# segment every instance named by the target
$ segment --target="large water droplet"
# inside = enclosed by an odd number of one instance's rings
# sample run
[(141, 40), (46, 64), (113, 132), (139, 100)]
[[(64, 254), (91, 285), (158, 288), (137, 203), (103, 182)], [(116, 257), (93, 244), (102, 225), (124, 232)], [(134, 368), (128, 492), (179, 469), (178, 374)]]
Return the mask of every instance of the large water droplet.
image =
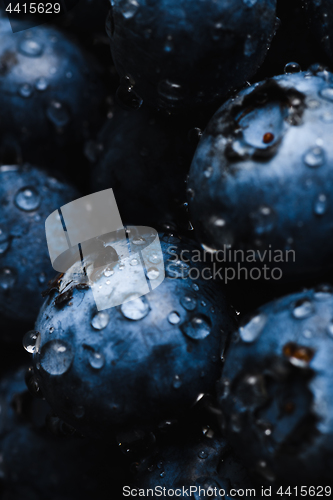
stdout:
[(152, 252), (153, 253), (149, 254), (148, 258), (149, 262), (153, 264), (157, 264), (161, 262), (161, 260), (160, 256), (156, 253)]
[(28, 353), (33, 354), (35, 351), (37, 342), (39, 335), (40, 335), (38, 331), (32, 330), (26, 333), (23, 338), (22, 343), (24, 348)]
[(268, 318), (264, 313), (260, 313), (252, 318), (245, 326), (239, 328), (239, 332), (241, 339), (245, 342), (250, 343), (255, 341), (261, 334), (267, 322)]
[(168, 322), (169, 320), (170, 324), (175, 325), (179, 323), (180, 321), (180, 316), (178, 312), (174, 311), (168, 315)]
[(135, 237), (134, 239), (133, 237), (132, 243), (137, 246), (141, 246), (146, 244), (146, 240), (142, 237)]
[(38, 40), (32, 38), (28, 38), (22, 40), (19, 45), (19, 51), (24, 55), (30, 57), (38, 57), (42, 55), (44, 48), (42, 42)]
[(182, 332), (186, 335), (191, 339), (200, 340), (206, 338), (210, 334), (211, 330), (211, 325), (210, 321), (208, 317), (204, 315), (197, 315), (193, 317), (192, 316), (191, 320), (181, 325)]
[(198, 457), (201, 459), (206, 459), (208, 457), (208, 453), (204, 450), (202, 450), (198, 453)]
[(182, 383), (180, 379), (179, 375), (175, 375), (172, 385), (173, 385), (173, 388), (177, 389), (181, 387)]
[(297, 73), (301, 71), (301, 69), (300, 65), (296, 62), (290, 62), (286, 64), (284, 68), (284, 73), (287, 74)]
[(181, 306), (182, 305), (186, 310), (191, 311), (193, 311), (196, 307), (197, 304), (196, 299), (190, 296), (185, 296), (180, 299)]
[(67, 372), (71, 366), (74, 356), (73, 351), (71, 345), (66, 342), (62, 340), (51, 340), (42, 346), (40, 356), (40, 365), (45, 371), (51, 375), (61, 375)]
[(120, 10), (122, 14), (125, 19), (131, 19), (136, 13), (139, 7), (139, 3), (135, 0), (123, 0), (120, 4)]
[(153, 267), (152, 267), (147, 270), (147, 275), (148, 279), (153, 280), (157, 279), (160, 276), (160, 272), (157, 268)]
[(317, 146), (316, 146), (309, 149), (304, 156), (304, 161), (306, 165), (312, 168), (316, 168), (322, 166), (325, 162), (325, 152), (321, 147)]
[(108, 324), (110, 319), (108, 312), (103, 312), (98, 312), (93, 318), (91, 322), (91, 326), (92, 325), (94, 329), (99, 330), (105, 329)]
[(144, 318), (148, 314), (150, 309), (148, 301), (145, 297), (136, 297), (131, 300), (126, 302), (121, 305), (120, 309), (123, 315), (126, 319), (135, 320), (140, 320)]
[(308, 299), (299, 299), (294, 305), (293, 312), (292, 310), (292, 315), (297, 319), (304, 319), (310, 316), (314, 313), (315, 309), (313, 303)]
[(70, 119), (70, 114), (65, 104), (64, 104), (59, 101), (52, 101), (47, 108), (46, 113), (49, 120), (53, 123), (55, 127), (60, 128), (64, 127), (69, 123)]
[(16, 280), (16, 276), (13, 270), (9, 268), (5, 267), (7, 268), (1, 268), (0, 271), (0, 288), (4, 290), (7, 290), (14, 286)]
[(39, 207), (41, 200), (40, 196), (37, 190), (33, 187), (25, 187), (20, 189), (17, 193), (15, 197), (15, 203), (18, 208), (25, 211), (34, 211)]
[(318, 195), (318, 196), (314, 203), (314, 213), (319, 216), (324, 215), (327, 209), (327, 198), (325, 194), (322, 193)]

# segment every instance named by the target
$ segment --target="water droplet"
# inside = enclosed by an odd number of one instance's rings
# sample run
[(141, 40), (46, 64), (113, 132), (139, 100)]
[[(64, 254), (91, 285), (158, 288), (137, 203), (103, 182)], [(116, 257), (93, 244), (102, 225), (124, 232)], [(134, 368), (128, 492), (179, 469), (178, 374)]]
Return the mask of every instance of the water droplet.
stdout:
[(206, 338), (210, 334), (211, 330), (211, 326), (209, 318), (204, 315), (197, 315), (193, 317), (192, 316), (191, 320), (181, 325), (181, 328), (184, 334), (190, 338), (196, 340), (200, 340)]
[(120, 5), (120, 10), (122, 14), (125, 19), (131, 19), (136, 13), (139, 7), (139, 3), (135, 0), (123, 0)]
[(19, 95), (20, 95), (25, 98), (29, 98), (32, 94), (33, 93), (33, 89), (31, 85), (27, 83), (23, 83), (19, 88), (18, 91)]
[(256, 50), (257, 44), (256, 38), (255, 40), (252, 36), (253, 35), (248, 34), (246, 37), (246, 39), (244, 45), (244, 55), (247, 57), (251, 56)]
[(267, 463), (263, 460), (261, 460), (257, 463), (256, 468), (257, 472), (268, 481), (271, 482), (275, 481), (275, 476), (271, 470), (267, 465)]
[(211, 167), (207, 167), (204, 171), (204, 175), (207, 179), (211, 177), (213, 172), (213, 168), (210, 166)]
[(208, 457), (208, 453), (204, 450), (202, 450), (198, 453), (198, 457), (201, 459), (206, 459)]
[(172, 82), (166, 79), (159, 82), (158, 87), (158, 92), (161, 97), (166, 99), (169, 101), (178, 101), (182, 99), (183, 99), (183, 91), (181, 85)]
[(314, 293), (314, 298), (319, 301), (327, 300), (331, 298), (333, 293), (333, 289), (331, 285), (327, 284), (321, 284), (316, 287)]
[(105, 364), (105, 358), (103, 354), (91, 349), (88, 354), (88, 360), (91, 367), (96, 370), (100, 370)]
[(295, 62), (290, 62), (286, 64), (284, 68), (284, 73), (287, 74), (297, 73), (301, 71), (301, 68), (299, 64)]
[(292, 315), (297, 319), (304, 319), (310, 316), (314, 313), (315, 309), (313, 304), (312, 303), (309, 299), (299, 299), (294, 305), (293, 312), (292, 310)]
[(10, 241), (8, 233), (2, 229), (0, 229), (0, 256), (4, 254), (8, 249), (10, 244)]
[(199, 291), (199, 287), (195, 282), (192, 286), (193, 290), (195, 291)]
[(64, 104), (59, 101), (52, 101), (47, 108), (46, 112), (48, 119), (52, 122), (55, 127), (60, 128), (64, 127), (69, 123), (70, 119), (70, 114), (65, 104)]
[(54, 331), (56, 329), (52, 326), (51, 328), (50, 326), (49, 332), (51, 335)]
[(258, 339), (262, 332), (267, 322), (268, 318), (264, 313), (260, 313), (252, 318), (247, 324), (239, 328), (239, 333), (240, 337), (243, 341), (248, 343), (253, 342)]
[(30, 57), (38, 57), (42, 55), (44, 48), (42, 43), (38, 40), (31, 38), (26, 38), (21, 41), (19, 45), (19, 51), (24, 55)]
[(325, 123), (333, 123), (333, 113), (329, 111), (325, 111), (320, 117), (321, 120)]
[(181, 305), (188, 311), (193, 311), (196, 307), (197, 304), (196, 299), (190, 296), (184, 296), (186, 297), (182, 297), (180, 300)]
[(156, 253), (153, 253), (149, 254), (148, 258), (149, 262), (153, 264), (157, 264), (161, 262), (161, 260), (160, 256)]
[(232, 414), (230, 420), (231, 429), (234, 433), (238, 433), (241, 432), (242, 428), (242, 420), (241, 415), (234, 413), (236, 414)]
[(0, 271), (0, 288), (3, 290), (7, 290), (11, 288), (14, 284), (16, 280), (16, 276), (13, 270), (9, 268), (5, 267), (7, 268), (1, 268)]
[(109, 269), (106, 269), (104, 272), (104, 276), (107, 277), (109, 277), (113, 275), (114, 273), (114, 271)]
[(333, 87), (326, 87), (320, 91), (319, 94), (322, 98), (331, 102), (333, 102)]
[(179, 323), (180, 321), (180, 316), (178, 312), (174, 311), (168, 315), (168, 322), (169, 320), (170, 324), (175, 325)]
[(260, 206), (258, 210), (250, 215), (254, 227), (254, 231), (256, 235), (261, 235), (270, 232), (274, 228), (275, 222), (275, 215), (272, 209), (268, 206)]
[(167, 472), (163, 471), (159, 474), (161, 478), (164, 478), (166, 474), (166, 473)]
[(40, 335), (38, 331), (32, 330), (27, 332), (24, 336), (22, 341), (24, 349), (29, 353), (32, 354), (35, 352), (36, 344), (37, 344), (37, 340), (39, 336)]
[(317, 215), (324, 215), (327, 209), (327, 198), (325, 194), (321, 193), (322, 194), (319, 194), (314, 204), (314, 213)]
[(173, 42), (173, 37), (170, 35), (168, 35), (165, 42), (164, 47), (164, 51), (167, 52), (172, 52), (174, 47)]
[(137, 246), (145, 245), (146, 244), (146, 240), (142, 237), (135, 237), (134, 239), (133, 237), (132, 243)]
[(74, 355), (71, 345), (66, 342), (62, 340), (51, 340), (42, 346), (40, 356), (40, 365), (45, 371), (51, 375), (62, 375), (68, 371), (73, 361)]
[(133, 266), (137, 266), (139, 263), (138, 259), (135, 258), (131, 260), (130, 265)]
[(190, 266), (186, 263), (180, 260), (175, 260), (177, 261), (171, 261), (166, 267), (166, 275), (170, 278), (176, 279), (179, 278), (186, 278), (189, 274), (190, 270)]
[(302, 368), (307, 367), (310, 362), (315, 354), (314, 350), (310, 348), (305, 346), (301, 346), (293, 342), (288, 342), (283, 348), (283, 353), (293, 365)]
[(34, 211), (39, 207), (41, 200), (40, 196), (37, 190), (33, 187), (25, 187), (20, 189), (17, 193), (15, 197), (15, 203), (18, 208), (25, 211)]
[(119, 265), (119, 270), (122, 271), (125, 267), (125, 265), (121, 263)]
[(147, 270), (147, 276), (149, 280), (153, 280), (157, 279), (160, 275), (160, 272), (157, 268), (153, 267), (152, 267)]
[(123, 315), (126, 319), (135, 320), (140, 320), (144, 318), (149, 313), (150, 309), (148, 301), (145, 297), (136, 297), (131, 300), (126, 302), (121, 305), (120, 309)]
[(35, 83), (35, 86), (38, 91), (45, 91), (48, 87), (48, 82), (45, 77), (41, 77), (37, 79)]
[(180, 379), (179, 375), (175, 375), (172, 385), (173, 385), (173, 388), (177, 389), (181, 387), (182, 383)]
[(91, 322), (92, 327), (97, 330), (101, 330), (105, 328), (108, 324), (110, 319), (109, 314), (106, 312), (98, 312), (93, 318)]
[(41, 283), (41, 285), (45, 283), (46, 280), (46, 276), (44, 272), (41, 272), (38, 277), (38, 281), (40, 285)]
[(321, 147), (317, 146), (316, 146), (309, 149), (304, 156), (304, 161), (306, 165), (312, 168), (316, 168), (322, 166), (325, 162), (325, 152)]

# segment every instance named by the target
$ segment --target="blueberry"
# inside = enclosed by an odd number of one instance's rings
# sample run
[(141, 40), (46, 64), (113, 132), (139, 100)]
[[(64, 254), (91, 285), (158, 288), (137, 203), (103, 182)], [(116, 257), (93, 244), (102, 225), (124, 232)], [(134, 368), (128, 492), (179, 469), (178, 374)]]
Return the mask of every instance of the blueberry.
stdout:
[[(84, 433), (100, 435), (113, 432), (117, 429), (134, 427), (149, 428), (163, 420), (180, 415), (194, 403), (199, 395), (213, 389), (220, 372), (220, 356), (227, 337), (235, 325), (234, 316), (220, 288), (206, 277), (197, 277), (204, 267), (195, 262), (188, 263), (180, 259), (180, 251), (186, 251), (186, 258), (193, 255), (197, 261), (198, 249), (174, 236), (164, 235), (161, 242), (167, 277), (156, 289), (141, 297), (133, 296), (132, 282), (140, 262), (134, 256), (119, 259), (113, 266), (100, 270), (93, 284), (95, 293), (101, 288), (126, 301), (115, 307), (97, 311), (91, 287), (85, 286), (75, 274), (76, 265), (56, 281), (40, 312), (35, 328), (38, 333), (33, 358), (38, 383), (45, 397), (59, 417)], [(147, 257), (152, 267), (146, 271), (149, 280), (159, 279), (159, 272), (156, 267), (159, 256), (153, 252)], [(134, 234), (129, 233), (129, 241), (135, 246), (141, 245)], [(74, 411), (80, 405), (84, 410), (83, 418), (77, 418)], [(88, 258), (84, 261), (88, 276), (92, 265)]]
[(107, 22), (107, 29), (111, 42), (111, 51), (116, 68), (122, 80), (120, 90), (121, 96), (131, 94), (143, 99), (146, 104), (171, 111), (184, 111), (200, 105), (209, 105), (226, 96), (230, 89), (244, 84), (247, 78), (253, 75), (263, 60), (273, 34), (275, 22), (275, 0), (250, 0), (224, 1), (205, 0), (195, 3), (191, 0), (112, 0), (110, 13)]
[[(0, 446), (1, 450), (0, 473), (0, 488), (3, 498), (14, 500), (25, 498), (32, 500), (40, 500), (41, 498), (70, 500), (87, 499), (97, 496), (105, 500), (120, 490), (120, 478), (125, 481), (120, 467), (122, 459), (114, 443), (93, 440), (76, 435), (70, 436), (53, 436), (45, 426), (45, 416), (51, 411), (46, 401), (34, 399), (28, 392), (24, 380), (25, 368), (20, 368), (7, 374), (1, 379), (0, 390), (1, 413), (0, 420)], [(110, 485), (110, 474), (113, 479)]]
[(154, 498), (158, 498), (160, 491), (165, 487), (165, 498), (173, 497), (172, 490), (176, 490), (181, 498), (188, 497), (197, 499), (204, 496), (204, 489), (207, 496), (213, 499), (224, 499), (228, 500), (232, 498), (241, 499), (242, 493), (238, 495), (237, 490), (247, 490), (250, 497), (249, 489), (253, 490), (251, 495), (252, 499), (259, 497), (246, 470), (232, 451), (224, 438), (218, 435), (214, 435), (210, 437), (201, 437), (196, 434), (179, 436), (177, 440), (173, 439), (168, 443), (161, 446), (157, 445), (156, 450), (149, 456), (136, 463), (136, 473), (135, 490), (156, 488)]
[(71, 165), (70, 158), (74, 157), (77, 162), (78, 153), (82, 147), (82, 141), (89, 139), (103, 120), (103, 102), (106, 96), (101, 77), (102, 73), (96, 62), (69, 37), (55, 28), (43, 26), (13, 34), (8, 21), (0, 19), (0, 160), (6, 164), (26, 161), (43, 166), (48, 165), (62, 168), (66, 165)]
[[(333, 150), (331, 146), (331, 137), (333, 130), (333, 76), (318, 65), (310, 71), (292, 74), (295, 68), (290, 68), (290, 73), (261, 82), (241, 92), (238, 97), (227, 102), (213, 117), (202, 137), (191, 165), (188, 187), (189, 205), (192, 222), (200, 242), (214, 251), (223, 250), (229, 245), (240, 252), (235, 257), (233, 251), (230, 260), (242, 259), (245, 266), (258, 266), (258, 260), (272, 269), (278, 266), (285, 277), (304, 275), (332, 267), (332, 238), (331, 240), (333, 208), (331, 197), (333, 186)], [(274, 279), (282, 278), (279, 270)]]
[(330, 468), (333, 462), (332, 379), (333, 322), (332, 317), (333, 296), (331, 285), (321, 285), (314, 289), (286, 296), (261, 307), (258, 311), (246, 319), (231, 339), (219, 387), (219, 404), (226, 417), (227, 432), (231, 442), (246, 464), (264, 480), (278, 484), (331, 484)]
[(331, 36), (333, 25), (333, 11), (331, 2), (328, 0), (321, 1), (315, 0), (305, 0), (304, 4), (309, 24), (311, 29), (311, 33), (313, 33), (318, 43), (320, 43), (332, 63), (333, 60), (333, 51), (332, 34)]
[(190, 143), (187, 138), (189, 130), (187, 124), (171, 118), (157, 115), (143, 109), (136, 112), (126, 111), (116, 107), (113, 116), (105, 125), (96, 142), (87, 144), (86, 153), (92, 161), (99, 159), (92, 173), (92, 185), (95, 191), (109, 187), (113, 188), (122, 219), (126, 223), (148, 224), (154, 227), (159, 226), (164, 223), (173, 223), (188, 228), (188, 216), (186, 208), (186, 178), (195, 149), (195, 143)]
[(1, 338), (11, 340), (13, 336), (13, 326), (16, 322), (29, 323), (33, 324), (42, 303), (41, 293), (47, 286), (48, 282), (54, 274), (49, 258), (45, 235), (45, 219), (53, 211), (70, 201), (78, 197), (77, 191), (69, 185), (53, 177), (45, 171), (28, 165), (21, 166), (3, 165), (0, 169), (0, 201), (1, 207), (0, 218), (0, 309), (2, 330)]

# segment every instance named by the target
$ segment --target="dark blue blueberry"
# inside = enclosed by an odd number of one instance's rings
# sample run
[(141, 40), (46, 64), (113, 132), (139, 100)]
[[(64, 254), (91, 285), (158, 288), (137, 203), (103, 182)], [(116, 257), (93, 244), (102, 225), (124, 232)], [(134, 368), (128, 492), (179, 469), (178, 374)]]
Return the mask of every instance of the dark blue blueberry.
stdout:
[[(221, 370), (221, 355), (228, 335), (235, 327), (234, 316), (222, 290), (206, 276), (196, 279), (203, 267), (199, 263), (181, 261), (181, 250), (188, 251), (183, 257), (197, 259), (197, 248), (173, 236), (165, 235), (161, 241), (167, 276), (159, 286), (144, 296), (133, 295), (132, 281), (140, 264), (137, 256), (122, 257), (112, 266), (101, 267), (94, 279), (94, 293), (112, 294), (125, 301), (119, 306), (97, 311), (91, 287), (83, 285), (75, 265), (56, 281), (40, 312), (35, 328), (39, 332), (33, 356), (35, 371), (41, 391), (55, 412), (64, 420), (85, 434), (104, 435), (122, 427), (140, 426), (150, 428), (162, 420), (177, 417), (190, 408), (200, 394), (212, 390)], [(153, 250), (147, 257), (153, 266), (146, 271), (148, 280), (160, 279), (160, 272), (156, 267), (161, 258)], [(129, 240), (134, 247), (149, 239), (150, 233), (139, 240), (129, 232)], [(83, 407), (84, 415), (78, 418), (74, 410), (79, 406)], [(92, 264), (87, 256), (85, 266), (89, 275)]]
[(12, 165), (8, 166), (4, 165), (0, 167), (0, 292), (1, 338), (9, 340), (13, 339), (13, 326), (16, 322), (33, 323), (36, 318), (43, 299), (41, 293), (46, 287), (48, 282), (54, 275), (48, 252), (45, 235), (45, 220), (51, 212), (78, 197), (77, 191), (69, 185), (53, 177), (45, 171), (26, 165), (21, 167)]
[(0, 402), (1, 406), (0, 423), (0, 447), (1, 451), (0, 472), (0, 486), (1, 498), (13, 500), (39, 500), (44, 497), (53, 500), (79, 500), (97, 497), (105, 500), (120, 493), (120, 482), (125, 480), (121, 468), (122, 458), (113, 443), (96, 441), (76, 435), (70, 436), (53, 436), (45, 426), (45, 416), (51, 411), (47, 401), (33, 398), (27, 390), (24, 380), (25, 368), (21, 368), (4, 376), (0, 384)]
[[(238, 97), (227, 102), (213, 117), (202, 137), (191, 166), (188, 191), (191, 220), (201, 243), (209, 247), (213, 251), (225, 249), (227, 245), (242, 251), (235, 256), (231, 254), (231, 260), (242, 260), (251, 268), (266, 265), (271, 268), (280, 267), (285, 276), (294, 276), (324, 270), (332, 266), (333, 240), (331, 236), (333, 228), (333, 206), (331, 198), (333, 187), (333, 152), (331, 139), (333, 131), (333, 75), (317, 66), (308, 72), (282, 75), (254, 85), (240, 93)], [(281, 278), (281, 272), (276, 272), (275, 279)], [(296, 69), (290, 68), (291, 73)]]
[(219, 404), (225, 416), (228, 436), (237, 453), (261, 480), (273, 483), (290, 485), (297, 484), (330, 484), (333, 461), (333, 416), (332, 383), (333, 328), (333, 295), (331, 286), (321, 285), (314, 289), (283, 297), (262, 307), (254, 314), (245, 320), (239, 330), (234, 333), (228, 350), (221, 380), (219, 384)]
[(43, 166), (53, 166), (64, 169), (65, 165), (74, 167), (69, 158), (79, 159), (78, 155), (82, 147), (83, 140), (88, 140), (103, 120), (103, 106), (106, 94), (101, 78), (102, 73), (95, 61), (65, 34), (54, 28), (43, 26), (13, 34), (8, 21), (0, 17), (0, 160), (6, 164), (26, 161)]
[[(248, 490), (247, 496), (254, 498), (260, 498), (260, 488), (255, 488), (245, 468), (233, 454), (225, 439), (215, 434), (210, 429), (209, 437), (196, 434), (178, 436), (177, 440), (169, 438), (169, 443), (162, 445), (157, 445), (153, 453), (135, 464), (137, 472), (135, 486), (137, 490), (155, 489), (155, 493), (151, 497), (156, 499), (160, 496), (160, 492), (165, 488), (165, 498), (173, 497), (172, 490), (177, 490), (177, 496), (184, 498), (189, 497), (195, 499), (204, 497), (204, 489), (208, 498), (229, 500), (233, 498), (240, 499), (244, 494), (237, 495), (237, 490)], [(252, 488), (252, 495), (248, 492)]]
[(116, 68), (121, 78), (121, 93), (123, 98), (127, 94), (137, 95), (148, 105), (172, 111), (188, 110), (196, 106), (212, 104), (225, 96), (232, 88), (242, 86), (248, 78), (253, 75), (263, 60), (274, 32), (275, 20), (275, 0), (225, 0), (221, 1), (207, 0), (196, 2), (192, 0), (112, 0), (110, 13), (107, 22), (107, 29), (111, 42), (111, 51)]
[(305, 0), (304, 4), (309, 24), (311, 29), (311, 33), (313, 33), (318, 43), (320, 43), (322, 47), (328, 56), (331, 62), (333, 61), (333, 42), (332, 38), (333, 20), (333, 3), (329, 0)]
[(95, 191), (112, 187), (114, 192), (123, 222), (128, 223), (146, 224), (155, 227), (165, 223), (171, 223), (188, 228), (188, 218), (186, 198), (186, 178), (195, 149), (195, 141), (191, 143), (188, 139), (189, 126), (179, 120), (154, 114), (142, 109), (136, 112), (123, 110), (116, 106), (114, 115), (105, 125), (96, 142), (88, 143), (86, 147), (86, 153), (92, 161), (98, 160), (92, 174), (92, 186)]

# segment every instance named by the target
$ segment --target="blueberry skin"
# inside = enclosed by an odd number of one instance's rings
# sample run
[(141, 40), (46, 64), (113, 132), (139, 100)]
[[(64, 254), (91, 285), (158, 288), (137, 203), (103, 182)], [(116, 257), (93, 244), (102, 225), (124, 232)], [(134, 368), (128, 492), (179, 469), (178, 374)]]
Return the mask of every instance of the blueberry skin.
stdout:
[(226, 417), (228, 438), (245, 463), (264, 480), (281, 484), (331, 484), (331, 468), (333, 464), (333, 451), (332, 364), (333, 335), (332, 311), (333, 299), (332, 288), (326, 284), (301, 293), (289, 295), (263, 306), (247, 320), (233, 336), (228, 350), (221, 380), (219, 384), (219, 405)]
[(0, 18), (0, 157), (3, 163), (14, 163), (26, 161), (43, 166), (47, 165), (64, 168), (63, 162), (69, 164), (68, 158), (74, 151), (78, 152), (82, 146), (83, 140), (88, 140), (101, 124), (104, 117), (104, 101), (106, 94), (102, 80), (103, 72), (93, 58), (78, 46), (76, 42), (56, 28), (41, 26), (13, 34), (8, 20)]
[(96, 165), (92, 172), (91, 182), (95, 192), (112, 186), (123, 222), (160, 227), (164, 223), (172, 223), (182, 227), (188, 228), (188, 215), (185, 204), (186, 200), (186, 179), (195, 149), (195, 144), (190, 142), (187, 137), (190, 129), (187, 123), (179, 123), (179, 119), (175, 120), (171, 118), (154, 114), (145, 108), (137, 111), (127, 111), (115, 106), (113, 117), (107, 121), (96, 142), (91, 145), (92, 150), (88, 152), (92, 160), (96, 160), (96, 152), (100, 152)]
[(0, 202), (1, 206), (0, 217), (0, 308), (2, 330), (0, 339), (14, 340), (12, 327), (17, 322), (33, 324), (43, 301), (41, 293), (46, 287), (48, 282), (54, 275), (48, 252), (45, 234), (45, 220), (51, 212), (79, 196), (78, 192), (73, 187), (66, 183), (58, 180), (46, 171), (27, 164), (23, 166), (0, 166)]
[[(168, 490), (181, 489), (180, 497), (198, 498), (198, 492), (190, 492), (190, 487), (195, 487), (207, 490), (216, 488), (217, 495), (206, 495), (218, 499), (225, 498), (229, 500), (233, 498), (242, 498), (234, 493), (230, 496), (230, 490), (255, 488), (246, 470), (236, 457), (223, 437), (216, 435), (212, 438), (195, 436), (191, 435), (175, 440), (163, 446), (158, 446), (152, 457), (147, 457), (136, 465), (138, 470), (135, 482), (136, 489), (153, 489), (157, 487), (166, 489), (165, 497), (172, 498), (173, 494), (167, 495)], [(226, 494), (223, 496), (219, 494), (220, 490), (224, 490)], [(151, 498), (158, 498), (160, 494), (154, 494)], [(255, 494), (251, 498), (259, 498), (261, 495)]]
[(242, 1), (221, 0), (217, 2), (210, 0), (195, 2), (188, 0), (111, 0), (111, 9), (107, 22), (107, 31), (110, 38), (111, 51), (116, 68), (121, 78), (129, 76), (134, 89), (147, 105), (172, 111), (185, 111), (201, 105), (205, 106), (213, 103), (226, 96), (230, 89), (244, 84), (247, 79), (253, 75), (263, 60), (274, 32), (275, 18), (275, 0)]
[(331, 62), (333, 61), (333, 46), (331, 33), (333, 28), (333, 3), (329, 0), (323, 0), (319, 2), (315, 0), (304, 0), (303, 3), (306, 12), (307, 18), (311, 31), (315, 36), (328, 56)]
[(41, 498), (70, 500), (88, 499), (97, 494), (99, 498), (108, 499), (120, 489), (119, 478), (124, 478), (120, 468), (121, 458), (115, 444), (108, 442), (101, 442), (75, 435), (69, 436), (54, 436), (45, 426), (45, 417), (51, 409), (47, 403), (30, 395), (24, 382), (26, 368), (19, 368), (12, 372), (7, 373), (2, 379), (0, 385), (1, 416), (0, 423), (1, 470), (0, 489), (4, 499), (19, 500), (26, 498), (30, 500), (40, 500)]
[[(97, 313), (91, 288), (77, 287), (69, 270), (59, 281), (61, 290), (71, 287), (70, 297), (59, 304), (59, 291), (52, 291), (42, 307), (35, 326), (40, 335), (33, 360), (39, 386), (46, 399), (58, 416), (84, 434), (102, 435), (133, 427), (150, 428), (162, 420), (179, 416), (195, 402), (199, 394), (212, 390), (220, 372), (220, 353), (224, 346), (228, 335), (235, 327), (234, 315), (219, 287), (209, 280), (200, 279), (193, 281), (188, 275), (190, 265), (180, 261), (168, 262), (172, 254), (168, 253), (175, 249), (179, 257), (181, 249), (194, 249), (192, 245), (165, 234), (161, 241), (168, 277), (156, 289), (131, 304), (134, 314), (129, 313), (127, 303)], [(108, 286), (112, 287), (112, 281), (121, 278), (124, 285), (128, 284), (126, 295), (131, 294), (131, 281), (127, 274), (131, 267), (128, 260), (124, 259), (116, 263)], [(75, 417), (75, 409), (81, 405), (86, 413), (79, 419)]]
[[(199, 241), (214, 250), (223, 250), (225, 244), (244, 251), (261, 251), (262, 262), (272, 268), (279, 266), (283, 272), (283, 279), (327, 269), (332, 266), (332, 240), (329, 236), (333, 230), (331, 194), (333, 187), (333, 151), (330, 140), (333, 130), (332, 75), (318, 66), (311, 71), (301, 73), (281, 75), (257, 84), (241, 92), (239, 96), (223, 105), (211, 120), (200, 141), (191, 166), (188, 185), (188, 193), (191, 222), (196, 230)], [(274, 261), (268, 251), (279, 251), (272, 256), (283, 261)], [(257, 261), (247, 266), (259, 266)]]

